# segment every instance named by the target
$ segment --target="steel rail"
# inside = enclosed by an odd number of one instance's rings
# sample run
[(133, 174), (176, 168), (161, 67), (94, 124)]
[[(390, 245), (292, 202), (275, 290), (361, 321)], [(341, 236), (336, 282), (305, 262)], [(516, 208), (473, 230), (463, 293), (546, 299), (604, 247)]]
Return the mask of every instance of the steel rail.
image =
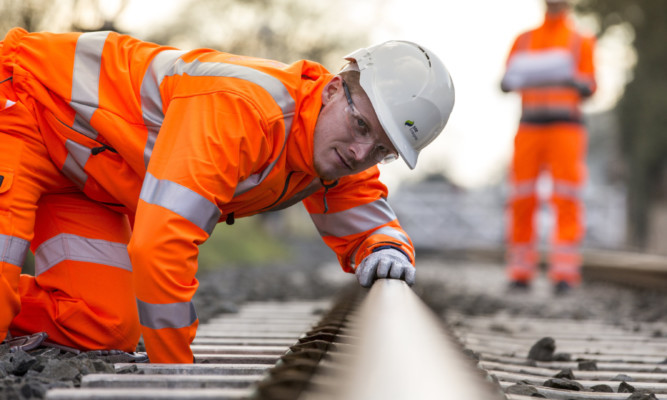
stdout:
[(349, 345), (353, 350), (347, 359), (342, 374), (330, 380), (336, 382), (334, 391), (324, 391), (319, 384), (318, 389), (306, 391), (299, 399), (304, 400), (336, 399), (357, 400), (392, 399), (449, 400), (474, 399), (479, 400), (504, 399), (503, 395), (483, 378), (483, 372), (475, 368), (475, 363), (464, 355), (462, 348), (447, 336), (441, 321), (436, 316), (402, 280), (383, 279), (375, 282), (358, 309), (350, 318), (341, 342)]

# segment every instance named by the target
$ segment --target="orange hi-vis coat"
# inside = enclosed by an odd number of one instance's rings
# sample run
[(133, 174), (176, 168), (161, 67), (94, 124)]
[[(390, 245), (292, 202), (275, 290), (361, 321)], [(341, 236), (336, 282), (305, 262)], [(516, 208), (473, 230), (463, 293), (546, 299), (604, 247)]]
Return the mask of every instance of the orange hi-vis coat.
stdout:
[(564, 85), (558, 83), (530, 85), (518, 89), (522, 100), (522, 115), (515, 141), (514, 153), (511, 168), (511, 192), (509, 201), (508, 248), (508, 274), (511, 280), (530, 281), (536, 274), (538, 261), (537, 242), (534, 217), (538, 206), (537, 181), (543, 171), (550, 172), (553, 181), (552, 200), (556, 214), (554, 234), (549, 259), (549, 277), (553, 282), (564, 281), (574, 285), (579, 284), (581, 259), (579, 248), (584, 233), (582, 191), (586, 176), (585, 156), (587, 149), (587, 132), (582, 124), (580, 105), (582, 100), (595, 92), (596, 86), (593, 58), (595, 39), (578, 33), (572, 26), (565, 12), (558, 15), (546, 15), (545, 21), (540, 27), (522, 34), (516, 39), (508, 58), (508, 72), (512, 63), (523, 57), (534, 57), (533, 62), (539, 61), (541, 57), (566, 54), (572, 70), (560, 71), (549, 71), (551, 75), (570, 76), (570, 82)]
[[(334, 77), (318, 63), (300, 61), (290, 65), (203, 49), (187, 51), (161, 46), (111, 32), (51, 34), (12, 29), (0, 44), (0, 223), (0, 340), (10, 331), (16, 335), (45, 330), (53, 342), (85, 349), (119, 349), (133, 352), (141, 333), (151, 362), (193, 362), (189, 345), (195, 336), (198, 320), (191, 300), (198, 286), (197, 271), (198, 245), (207, 240), (217, 223), (285, 207), (303, 201), (324, 241), (335, 251), (343, 269), (350, 273), (375, 248), (392, 245), (414, 260), (414, 249), (386, 200), (387, 193), (376, 168), (332, 182), (321, 182), (313, 167), (313, 134), (322, 102), (322, 89)], [(35, 277), (19, 274), (29, 247), (35, 254)]]

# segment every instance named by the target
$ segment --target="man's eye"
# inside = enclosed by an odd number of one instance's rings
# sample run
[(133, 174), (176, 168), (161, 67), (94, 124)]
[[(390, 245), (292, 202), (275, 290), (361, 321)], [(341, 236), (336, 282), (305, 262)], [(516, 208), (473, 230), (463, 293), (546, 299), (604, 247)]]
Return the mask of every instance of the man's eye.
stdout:
[(367, 133), (368, 129), (367, 130), (367, 125), (363, 119), (359, 118), (357, 118), (357, 124), (359, 128), (360, 128), (365, 132), (363, 133)]

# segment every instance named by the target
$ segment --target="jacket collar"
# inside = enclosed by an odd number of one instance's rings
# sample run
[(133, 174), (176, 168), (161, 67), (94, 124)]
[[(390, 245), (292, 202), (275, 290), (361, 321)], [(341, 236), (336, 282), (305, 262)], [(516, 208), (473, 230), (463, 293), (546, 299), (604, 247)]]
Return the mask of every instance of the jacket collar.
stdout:
[(333, 77), (334, 75), (326, 74), (321, 76), (316, 80), (304, 82), (302, 91), (304, 95), (296, 111), (295, 125), (292, 130), (288, 139), (286, 152), (288, 165), (292, 170), (304, 172), (315, 177), (318, 176), (314, 168), (313, 157), (314, 134), (315, 128), (322, 104), (322, 94), (324, 87)]
[(567, 10), (562, 11), (556, 14), (546, 13), (544, 21), (544, 27), (553, 28), (560, 26), (566, 25), (569, 19)]

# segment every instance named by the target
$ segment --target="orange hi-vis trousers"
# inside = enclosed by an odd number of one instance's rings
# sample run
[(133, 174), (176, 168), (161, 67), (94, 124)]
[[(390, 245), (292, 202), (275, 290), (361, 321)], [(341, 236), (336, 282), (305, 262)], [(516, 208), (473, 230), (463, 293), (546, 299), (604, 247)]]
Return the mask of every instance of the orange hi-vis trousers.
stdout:
[(555, 214), (555, 229), (548, 258), (548, 276), (552, 282), (566, 281), (572, 285), (580, 284), (581, 257), (579, 250), (584, 231), (582, 191), (586, 176), (585, 156), (587, 149), (587, 137), (585, 129), (581, 124), (564, 122), (543, 124), (520, 124), (515, 140), (514, 156), (512, 161), (511, 190), (509, 205), (507, 272), (511, 280), (528, 282), (536, 276), (539, 259), (536, 229), (536, 213), (539, 203), (537, 191), (537, 180), (543, 171), (551, 174), (553, 185), (551, 200)]
[[(0, 163), (0, 342), (4, 339), (8, 330), (15, 336), (42, 331), (47, 332), (49, 341), (81, 349), (116, 349), (134, 352), (140, 336), (140, 328), (134, 296), (127, 294), (132, 292), (131, 267), (127, 250), (131, 230), (127, 217), (87, 198), (60, 171), (51, 161), (38, 128), (32, 106), (18, 99), (12, 89), (11, 79), (0, 68), (0, 148), (4, 150)], [(35, 255), (35, 276), (21, 275), (21, 269), (29, 246)]]

